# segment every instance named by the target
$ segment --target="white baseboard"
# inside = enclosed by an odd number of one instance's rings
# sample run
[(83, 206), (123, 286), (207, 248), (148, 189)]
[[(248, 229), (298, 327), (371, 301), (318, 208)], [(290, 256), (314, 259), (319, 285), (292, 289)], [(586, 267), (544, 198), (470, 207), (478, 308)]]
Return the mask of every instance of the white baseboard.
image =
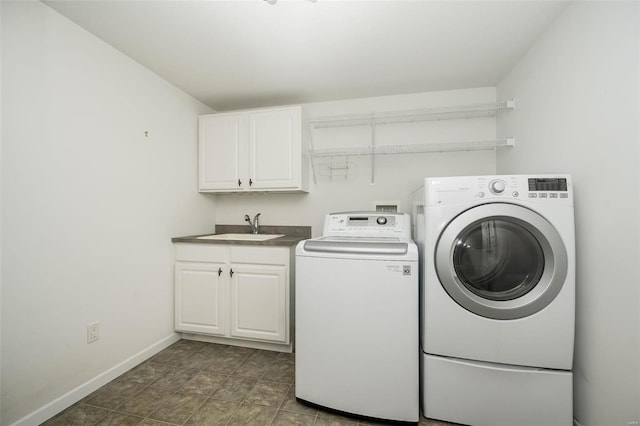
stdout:
[(180, 334), (175, 333), (161, 340), (95, 377), (56, 399), (38, 409), (12, 424), (11, 426), (37, 426), (72, 405), (137, 365), (151, 357), (172, 344), (180, 340)]

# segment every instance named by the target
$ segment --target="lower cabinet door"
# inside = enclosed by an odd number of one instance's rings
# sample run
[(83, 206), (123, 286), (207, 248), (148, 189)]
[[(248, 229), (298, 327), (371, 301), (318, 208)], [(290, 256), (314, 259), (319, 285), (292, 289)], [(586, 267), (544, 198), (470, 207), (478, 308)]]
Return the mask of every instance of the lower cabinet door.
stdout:
[(176, 262), (175, 267), (175, 330), (180, 331), (201, 333), (224, 336), (227, 330), (225, 305), (227, 305), (228, 297), (225, 293), (225, 283), (228, 277), (223, 272), (224, 264), (208, 263), (197, 264)]
[(270, 341), (288, 343), (289, 339), (287, 331), (288, 316), (286, 271), (284, 266), (244, 265), (234, 264), (231, 268), (231, 310), (231, 336)]

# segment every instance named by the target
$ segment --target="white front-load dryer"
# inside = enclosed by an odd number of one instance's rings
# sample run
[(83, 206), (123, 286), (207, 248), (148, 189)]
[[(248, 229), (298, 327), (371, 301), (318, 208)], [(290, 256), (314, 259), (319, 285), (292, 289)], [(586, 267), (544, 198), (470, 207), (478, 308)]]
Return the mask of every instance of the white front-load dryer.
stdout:
[(427, 178), (423, 186), (414, 193), (415, 239), (421, 250), (421, 297), (422, 403), (424, 416), (468, 424), (570, 425), (572, 421), (572, 375), (575, 305), (575, 259), (573, 195), (570, 175), (516, 175)]

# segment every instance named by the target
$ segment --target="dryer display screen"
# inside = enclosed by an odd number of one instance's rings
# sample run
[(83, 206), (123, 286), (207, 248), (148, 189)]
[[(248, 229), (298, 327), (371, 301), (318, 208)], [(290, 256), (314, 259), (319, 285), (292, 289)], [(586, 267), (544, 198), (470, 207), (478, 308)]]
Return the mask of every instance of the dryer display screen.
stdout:
[(567, 178), (529, 178), (528, 183), (529, 191), (567, 191)]

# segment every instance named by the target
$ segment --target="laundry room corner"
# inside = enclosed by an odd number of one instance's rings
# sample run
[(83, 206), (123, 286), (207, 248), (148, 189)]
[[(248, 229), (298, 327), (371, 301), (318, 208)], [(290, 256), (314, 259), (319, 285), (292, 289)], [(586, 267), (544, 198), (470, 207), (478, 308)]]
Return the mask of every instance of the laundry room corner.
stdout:
[[(640, 319), (638, 311), (640, 273), (638, 269), (639, 201), (639, 97), (638, 74), (639, 43), (638, 26), (640, 12), (638, 2), (579, 2), (570, 4), (498, 85), (498, 99), (517, 99), (518, 116), (502, 115), (497, 120), (497, 135), (512, 135), (518, 139), (518, 149), (497, 153), (497, 173), (571, 173), (575, 183), (576, 239), (576, 338), (574, 374), (574, 418), (583, 426), (639, 424), (640, 412), (637, 403), (640, 399)], [(583, 49), (585, 40), (590, 40), (588, 49)]]

